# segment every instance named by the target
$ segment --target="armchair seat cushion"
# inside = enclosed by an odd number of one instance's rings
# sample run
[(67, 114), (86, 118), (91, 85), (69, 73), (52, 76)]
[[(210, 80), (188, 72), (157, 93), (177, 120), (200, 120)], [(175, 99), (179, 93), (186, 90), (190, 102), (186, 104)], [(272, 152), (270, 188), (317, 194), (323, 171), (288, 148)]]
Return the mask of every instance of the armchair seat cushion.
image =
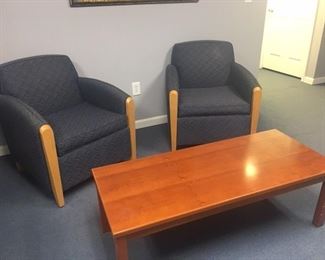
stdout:
[(88, 103), (84, 102), (77, 105), (46, 116), (46, 118), (53, 129), (56, 141), (58, 156), (61, 156), (77, 148), (104, 137), (109, 135), (117, 131), (127, 127), (127, 119), (125, 115), (111, 112), (94, 106)]
[(246, 115), (250, 113), (250, 104), (245, 101), (238, 95), (228, 86), (218, 86), (220, 87), (202, 88), (184, 88), (179, 90), (179, 117), (203, 116), (216, 115), (238, 115), (242, 114)]

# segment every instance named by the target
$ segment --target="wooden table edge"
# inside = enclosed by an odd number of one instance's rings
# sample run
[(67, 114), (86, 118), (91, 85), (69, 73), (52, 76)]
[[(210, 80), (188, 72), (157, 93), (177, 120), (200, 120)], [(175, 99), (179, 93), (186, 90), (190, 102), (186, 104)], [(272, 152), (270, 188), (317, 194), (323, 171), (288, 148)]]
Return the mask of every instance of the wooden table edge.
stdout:
[(286, 184), (282, 186), (273, 188), (275, 189), (265, 191), (261, 191), (257, 193), (253, 193), (243, 197), (236, 198), (216, 207), (213, 205), (207, 208), (199, 209), (195, 211), (188, 212), (187, 214), (177, 215), (172, 218), (167, 219), (157, 223), (156, 222), (148, 225), (144, 227), (142, 226), (136, 228), (114, 233), (113, 229), (111, 230), (113, 238), (124, 238), (128, 239), (141, 237), (146, 236), (171, 228), (191, 222), (220, 213), (243, 206), (247, 205), (285, 193), (301, 188), (315, 184), (325, 182), (325, 170), (320, 177), (320, 175), (314, 176), (306, 180), (300, 181), (293, 183)]

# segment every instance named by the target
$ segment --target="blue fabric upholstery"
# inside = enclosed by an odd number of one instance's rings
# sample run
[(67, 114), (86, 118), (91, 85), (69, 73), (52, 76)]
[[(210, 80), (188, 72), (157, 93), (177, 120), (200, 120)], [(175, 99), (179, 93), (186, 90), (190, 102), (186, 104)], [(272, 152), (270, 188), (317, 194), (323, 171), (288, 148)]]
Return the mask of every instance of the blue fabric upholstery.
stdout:
[(127, 160), (131, 158), (130, 141), (130, 135), (129, 128), (125, 128), (111, 134), (73, 150), (63, 156), (59, 157), (60, 170), (63, 172), (62, 179), (63, 189), (67, 190), (81, 182), (87, 180), (91, 175), (91, 168), (102, 166)]
[(126, 93), (114, 86), (108, 83), (94, 79), (88, 78), (79, 78), (79, 85), (83, 99), (90, 103), (91, 103), (97, 106), (111, 111), (117, 113), (125, 114), (126, 110), (126, 106), (125, 101), (129, 97)]
[(126, 93), (111, 85), (97, 80), (85, 78), (79, 78), (73, 64), (67, 56), (61, 55), (45, 55), (16, 60), (0, 65), (0, 121), (11, 153), (16, 161), (20, 163), (26, 173), (38, 183), (45, 191), (51, 191), (47, 166), (45, 160), (39, 132), (41, 125), (50, 124), (53, 129), (56, 141), (61, 178), (64, 191), (91, 177), (91, 168), (101, 165), (118, 162), (129, 159), (131, 153), (129, 131), (126, 114), (125, 102), (128, 97)]
[(113, 112), (96, 107), (88, 103), (84, 102), (75, 106), (46, 116), (47, 120), (52, 127), (54, 131), (57, 147), (58, 155), (61, 156), (79, 147), (89, 143), (127, 127), (127, 122), (126, 115), (114, 113)]
[(47, 168), (43, 154), (42, 145), (39, 136), (39, 128), (47, 122), (40, 114), (31, 107), (14, 97), (6, 95), (0, 95), (0, 120), (2, 127), (10, 152), (17, 162), (24, 167), (26, 174), (33, 178), (45, 191), (49, 192), (50, 190)]
[(231, 138), (247, 134), (249, 134), (250, 119), (250, 115), (220, 115), (218, 116), (206, 116), (186, 117), (178, 118), (177, 127), (178, 137), (177, 141), (178, 145), (182, 146), (195, 145), (207, 143), (224, 139)]
[(180, 81), (180, 88), (206, 88), (226, 85), (231, 69), (231, 67), (234, 61), (234, 56), (232, 44), (228, 42), (220, 41), (194, 41), (190, 42), (187, 42), (176, 44), (173, 48), (171, 65), (172, 63), (177, 69)]
[(259, 86), (260, 88), (259, 84), (253, 74), (246, 69), (246, 68), (241, 65), (237, 63), (233, 63), (231, 72), (230, 76), (228, 80), (229, 84), (233, 90), (239, 94), (246, 102), (250, 104), (251, 103), (252, 93), (254, 87)]
[(241, 65), (235, 62), (233, 48), (231, 43), (223, 41), (195, 41), (179, 43), (174, 45), (172, 53), (171, 64), (167, 66), (166, 73), (166, 87), (167, 95), (172, 90), (178, 91), (178, 96), (177, 145), (187, 145), (185, 146), (205, 143), (246, 134), (250, 133), (250, 116), (252, 91), (254, 87), (258, 86), (258, 83), (253, 75)]
[(182, 146), (195, 145), (207, 143), (224, 139), (231, 138), (247, 134), (249, 134), (250, 119), (250, 115), (220, 115), (218, 116), (206, 116), (186, 117), (178, 118), (178, 124), (177, 122), (178, 130), (178, 137), (177, 141), (178, 145)]
[(167, 66), (166, 73), (166, 89), (168, 94), (171, 90), (174, 90), (179, 91), (180, 85), (180, 83), (177, 69), (174, 65), (170, 64)]
[(231, 88), (227, 86), (222, 87), (206, 88), (198, 88), (180, 89), (179, 94), (179, 117), (219, 115), (244, 114), (250, 114), (250, 105), (234, 92)]
[(78, 75), (71, 61), (67, 56), (59, 55), (47, 55), (21, 59), (0, 65), (0, 79), (1, 93), (15, 97), (32, 107), (42, 115), (49, 114), (79, 103), (82, 101), (78, 85)]

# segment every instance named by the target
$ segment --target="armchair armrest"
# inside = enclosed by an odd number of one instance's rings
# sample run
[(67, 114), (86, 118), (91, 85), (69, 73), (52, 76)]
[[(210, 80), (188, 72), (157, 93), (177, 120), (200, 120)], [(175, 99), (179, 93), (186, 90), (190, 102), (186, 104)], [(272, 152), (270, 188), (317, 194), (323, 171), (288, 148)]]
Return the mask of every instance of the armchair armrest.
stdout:
[(257, 127), (259, 118), (261, 99), (262, 91), (261, 93), (261, 88), (255, 77), (245, 68), (241, 65), (235, 62), (232, 67), (230, 78), (230, 84), (232, 88), (234, 88), (237, 93), (247, 102), (251, 105), (251, 116), (250, 133), (254, 133), (257, 131)]
[(46, 163), (44, 159), (42, 144), (40, 138), (40, 128), (48, 122), (36, 111), (31, 107), (20, 100), (14, 97), (6, 95), (0, 95), (0, 121), (10, 151), (19, 164), (47, 191), (50, 191), (49, 178), (47, 172)]
[(83, 98), (90, 103), (107, 110), (112, 111), (116, 113), (124, 114), (127, 116), (128, 124), (130, 130), (131, 150), (131, 158), (134, 159), (136, 158), (136, 143), (135, 120), (135, 107), (133, 99), (127, 94), (121, 90), (114, 86), (105, 82), (94, 79), (88, 78), (79, 77), (79, 87)]
[(174, 65), (170, 64), (169, 64), (166, 69), (166, 85), (167, 95), (170, 91), (174, 90), (179, 91), (179, 78), (177, 69)]
[(87, 101), (97, 106), (117, 113), (124, 114), (126, 113), (126, 109), (125, 105), (126, 99), (130, 96), (124, 92), (116, 87), (112, 85), (105, 82), (94, 79), (79, 77), (79, 86), (81, 93), (82, 97)]
[(230, 80), (229, 80), (231, 87), (233, 87), (238, 94), (247, 102), (251, 104), (252, 100), (252, 96), (253, 90), (256, 87), (260, 87), (259, 84), (256, 79), (251, 72), (249, 72), (246, 68), (241, 65), (237, 63), (233, 63), (230, 76)]
[(171, 151), (175, 151), (177, 147), (177, 128), (178, 106), (178, 102), (179, 82), (179, 78), (177, 68), (173, 65), (171, 64), (167, 66), (166, 71), (166, 91), (168, 103), (168, 116), (170, 128), (171, 142)]

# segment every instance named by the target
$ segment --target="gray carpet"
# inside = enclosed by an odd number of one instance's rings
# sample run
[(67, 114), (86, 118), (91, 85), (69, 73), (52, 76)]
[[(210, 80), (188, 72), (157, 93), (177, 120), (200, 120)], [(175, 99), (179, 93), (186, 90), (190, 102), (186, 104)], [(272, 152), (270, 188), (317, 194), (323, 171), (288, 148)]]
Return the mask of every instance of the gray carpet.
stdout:
[[(265, 201), (217, 215), (203, 220), (188, 224), (144, 238), (131, 240), (129, 244), (130, 259), (298, 259), (325, 259), (325, 228), (316, 228), (310, 225), (319, 190), (319, 184), (279, 196), (269, 201)], [(95, 187), (93, 183), (87, 182), (66, 194), (66, 206), (62, 209), (58, 209), (51, 198), (47, 197), (15, 170), (8, 157), (1, 157), (0, 162), (0, 259), (51, 259), (55, 260), (72, 259), (84, 260), (93, 259), (114, 259), (114, 249), (110, 234), (101, 234)], [(303, 84), (297, 79), (264, 70), (260, 72), (259, 80), (263, 88), (263, 99), (260, 126), (260, 130), (277, 128), (325, 155), (324, 133), (325, 115), (325, 86), (311, 86)], [(166, 124), (139, 130), (137, 134), (139, 155), (144, 156), (169, 150)]]

